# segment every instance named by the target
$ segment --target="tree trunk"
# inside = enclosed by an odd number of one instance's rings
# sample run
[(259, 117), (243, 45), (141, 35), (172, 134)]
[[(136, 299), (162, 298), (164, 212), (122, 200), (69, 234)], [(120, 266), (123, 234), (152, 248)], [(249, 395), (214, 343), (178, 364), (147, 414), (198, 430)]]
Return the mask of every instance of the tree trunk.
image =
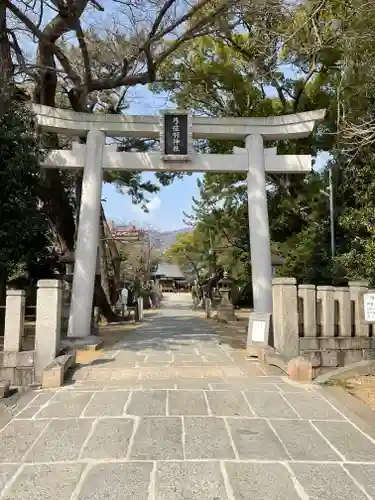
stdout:
[(0, 96), (0, 118), (6, 113), (9, 105), (10, 89), (10, 85), (13, 71), (13, 67), (11, 53), (11, 49), (7, 33), (6, 5), (0, 0), (0, 87), (1, 91)]
[[(64, 186), (62, 177), (59, 170), (49, 169), (44, 172), (44, 182), (38, 194), (43, 203), (43, 211), (49, 219), (50, 223), (54, 230), (55, 236), (59, 246), (61, 254), (67, 254), (74, 251), (76, 226), (75, 225), (73, 210)], [(94, 302), (99, 308), (108, 321), (116, 321), (116, 316), (112, 310), (100, 283), (96, 282), (94, 292)], [(58, 141), (55, 135), (54, 141)]]
[(4, 335), (5, 319), (5, 315), (6, 293), (7, 271), (7, 270), (1, 266), (0, 267), (0, 321), (0, 333), (2, 337)]
[(8, 37), (7, 30), (7, 24), (6, 13), (7, 11), (5, 3), (0, 1), (0, 74), (3, 81), (0, 83), (4, 84), (8, 83), (11, 77), (13, 71), (13, 67), (11, 53), (11, 49)]
[[(39, 39), (36, 61), (39, 69), (34, 92), (34, 102), (52, 107), (56, 107), (57, 72), (53, 46), (59, 38), (73, 29), (76, 16), (80, 16), (86, 7), (88, 0), (80, 0), (75, 11), (70, 17), (57, 14), (43, 29), (43, 38)], [(73, 252), (75, 244), (75, 222), (73, 209), (66, 189), (64, 176), (56, 169), (47, 169), (43, 171), (42, 180), (38, 195), (43, 203), (43, 211), (49, 220), (62, 254)], [(6, 31), (6, 9), (4, 3), (0, 0), (0, 67), (1, 73), (5, 73), (9, 67), (12, 71), (12, 64), (9, 43)], [(100, 283), (96, 280), (94, 292), (94, 301), (108, 321), (113, 321), (117, 318), (112, 311)], [(82, 89), (73, 89), (71, 101), (74, 111), (86, 111), (85, 102), (86, 96)], [(57, 134), (43, 134), (43, 141), (47, 148), (59, 148)]]
[(108, 225), (102, 204), (101, 206), (101, 220), (103, 223), (104, 237), (106, 242), (108, 246), (109, 254), (111, 260), (114, 273), (113, 277), (114, 279), (114, 286), (116, 290), (120, 287), (120, 264), (121, 260), (116, 243), (112, 236), (110, 229)]
[(100, 228), (99, 251), (100, 264), (101, 280), (101, 285), (109, 303), (111, 303), (111, 297), (108, 272), (108, 267), (106, 251), (106, 245), (105, 236), (104, 225), (102, 217), (100, 217)]
[(56, 169), (44, 171), (44, 182), (38, 191), (38, 197), (42, 200), (43, 204), (42, 210), (47, 217), (54, 231), (59, 248), (62, 255), (74, 252), (75, 229), (75, 224), (73, 211), (63, 184), (60, 172)]
[(99, 279), (96, 279), (95, 282), (94, 296), (95, 300), (95, 305), (100, 308), (101, 312), (107, 320), (109, 322), (114, 322), (118, 319), (117, 315), (113, 312), (105, 294), (103, 288), (100, 283)]

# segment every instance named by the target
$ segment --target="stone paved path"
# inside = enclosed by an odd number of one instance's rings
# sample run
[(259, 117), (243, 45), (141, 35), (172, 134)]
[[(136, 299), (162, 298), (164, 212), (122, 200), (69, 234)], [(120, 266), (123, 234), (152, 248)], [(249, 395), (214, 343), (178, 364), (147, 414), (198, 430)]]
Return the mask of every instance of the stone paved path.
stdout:
[(332, 403), (323, 390), (289, 383), (277, 370), (252, 361), (244, 361), (244, 354), (218, 341), (218, 337), (206, 322), (189, 309), (188, 304), (177, 296), (168, 299), (165, 308), (125, 336), (123, 341), (99, 360), (78, 370), (74, 376), (74, 382), (57, 391), (41, 391), (30, 394), (21, 401), (20, 411), (0, 430), (0, 498), (10, 500), (252, 500), (361, 500), (375, 498), (375, 436), (367, 434), (351, 421), (343, 409)]

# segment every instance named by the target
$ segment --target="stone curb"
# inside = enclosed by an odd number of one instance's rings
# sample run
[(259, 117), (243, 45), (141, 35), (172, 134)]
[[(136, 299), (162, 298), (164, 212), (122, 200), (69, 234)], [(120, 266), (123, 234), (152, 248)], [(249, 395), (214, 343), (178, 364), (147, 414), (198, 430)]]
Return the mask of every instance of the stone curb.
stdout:
[(275, 366), (279, 368), (292, 380), (298, 382), (312, 382), (315, 376), (315, 372), (316, 368), (312, 361), (302, 356), (298, 356), (293, 358), (287, 358), (279, 353), (273, 348), (269, 346), (257, 345), (254, 343), (249, 343), (247, 346), (247, 352), (249, 356), (256, 357), (262, 362), (272, 366)]
[(61, 350), (66, 351), (82, 350), (95, 351), (101, 349), (104, 344), (103, 340), (95, 336), (91, 336), (87, 338), (66, 338), (61, 341), (61, 347), (60, 345)]
[(363, 432), (364, 432), (374, 439), (375, 439), (375, 423), (374, 412), (364, 403), (339, 386), (327, 386), (321, 389), (324, 398), (338, 408), (343, 407), (345, 408), (345, 416)]
[(62, 386), (64, 381), (64, 376), (67, 371), (75, 362), (75, 352), (73, 353), (65, 354), (58, 357), (49, 365), (44, 369), (42, 376), (42, 386), (45, 390), (45, 388), (57, 388)]
[(319, 376), (314, 380), (315, 384), (323, 385), (328, 383), (332, 380), (346, 380), (354, 377), (360, 375), (370, 375), (375, 374), (375, 360), (365, 360), (353, 363), (347, 365), (347, 366), (338, 368), (327, 373)]
[(8, 397), (10, 389), (10, 381), (8, 380), (2, 380), (4, 381), (0, 381), (0, 398), (3, 398)]

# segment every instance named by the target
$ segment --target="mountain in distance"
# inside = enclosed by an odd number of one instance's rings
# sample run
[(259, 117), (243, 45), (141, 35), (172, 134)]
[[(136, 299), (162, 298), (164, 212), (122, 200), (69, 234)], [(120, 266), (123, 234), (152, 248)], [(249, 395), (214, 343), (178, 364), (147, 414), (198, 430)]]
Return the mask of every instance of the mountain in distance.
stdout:
[(172, 231), (161, 231), (163, 232), (151, 230), (149, 233), (150, 235), (151, 247), (160, 251), (164, 252), (174, 244), (178, 235), (193, 232), (194, 228), (192, 227), (187, 227)]
[(183, 228), (171, 231), (160, 231), (144, 228), (137, 228), (135, 223), (116, 223), (112, 220), (108, 220), (108, 225), (109, 229), (113, 235), (118, 238), (128, 238), (131, 233), (139, 234), (137, 232), (148, 234), (150, 239), (151, 247), (161, 252), (164, 252), (174, 244), (178, 235), (193, 232), (194, 228), (190, 226), (184, 227)]

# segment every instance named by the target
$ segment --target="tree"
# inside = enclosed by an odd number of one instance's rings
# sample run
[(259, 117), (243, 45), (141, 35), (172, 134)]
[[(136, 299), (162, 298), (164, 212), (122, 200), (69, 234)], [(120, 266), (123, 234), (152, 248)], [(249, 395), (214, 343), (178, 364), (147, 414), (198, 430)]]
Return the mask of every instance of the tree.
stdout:
[(144, 282), (151, 279), (151, 269), (161, 261), (161, 253), (155, 246), (150, 244), (149, 235), (146, 234), (144, 239), (138, 242), (131, 242), (120, 244), (120, 249), (121, 265), (120, 269), (121, 279), (126, 280)]
[(166, 260), (179, 265), (183, 272), (191, 281), (196, 280), (201, 285), (208, 274), (209, 270), (207, 248), (201, 234), (197, 231), (185, 233), (177, 235), (175, 243), (164, 253), (164, 257)]
[[(296, 26), (301, 7), (297, 6), (287, 12), (283, 10), (245, 11), (241, 23), (241, 34), (224, 32), (215, 37), (204, 37), (189, 43), (189, 50), (177, 53), (164, 67), (166, 81), (154, 90), (169, 90), (177, 105), (210, 116), (268, 116), (328, 107), (327, 121), (311, 137), (297, 141), (278, 141), (267, 146), (276, 146), (281, 154), (317, 153), (323, 149), (329, 149), (335, 142), (335, 134), (322, 134), (323, 130), (336, 131), (335, 102), (332, 98), (331, 80), (335, 81), (334, 65), (339, 56), (335, 51), (326, 54), (323, 47), (318, 47), (313, 33), (306, 49), (294, 50), (298, 30), (306, 21), (306, 17)], [(332, 270), (329, 253), (329, 226), (326, 222), (328, 206), (320, 191), (326, 188), (326, 176), (319, 173), (304, 177), (297, 175), (267, 175), (272, 250), (287, 257), (281, 272), (294, 275), (301, 280), (317, 282), (331, 280)], [(241, 281), (246, 282), (250, 279), (246, 176), (239, 174), (216, 174), (206, 173), (200, 187), (200, 200), (195, 203), (193, 218), (199, 232), (210, 230), (211, 239), (215, 240), (217, 262), (226, 267)], [(245, 146), (237, 142), (202, 141), (196, 145), (204, 152), (231, 153), (233, 146)], [(317, 9), (310, 22), (315, 22), (314, 17), (320, 15)], [(301, 258), (296, 260), (297, 247)], [(293, 74), (287, 64), (293, 67)]]
[(0, 283), (2, 291), (8, 275), (22, 263), (27, 266), (37, 259), (48, 254), (48, 223), (38, 209), (37, 189), (41, 181), (39, 165), (43, 155), (38, 139), (35, 134), (33, 125), (34, 117), (23, 102), (16, 101), (12, 87), (8, 86), (6, 91), (1, 95), (0, 134), (0, 156), (1, 160), (0, 181), (2, 188), (0, 194)]

